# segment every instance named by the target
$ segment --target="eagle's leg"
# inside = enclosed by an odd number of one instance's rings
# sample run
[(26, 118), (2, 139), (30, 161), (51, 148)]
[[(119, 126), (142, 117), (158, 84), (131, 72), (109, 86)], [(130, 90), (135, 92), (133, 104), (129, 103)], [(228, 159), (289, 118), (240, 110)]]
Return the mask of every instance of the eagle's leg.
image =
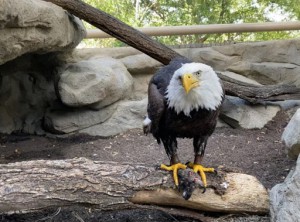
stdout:
[(203, 183), (204, 188), (206, 188), (207, 184), (207, 182), (205, 172), (214, 173), (216, 169), (212, 168), (207, 168), (201, 165), (201, 164), (204, 154), (207, 142), (208, 137), (195, 137), (193, 141), (194, 148), (195, 154), (194, 163), (188, 163), (188, 166), (193, 169), (195, 173), (199, 172), (201, 178)]
[(187, 166), (181, 163), (178, 157), (177, 152), (177, 143), (176, 138), (170, 137), (168, 138), (166, 138), (162, 139), (165, 149), (167, 154), (170, 159), (170, 166), (164, 165), (166, 164), (161, 164), (160, 168), (169, 171), (173, 171), (173, 177), (175, 185), (177, 186), (179, 185), (178, 174), (178, 170), (181, 169), (186, 169)]

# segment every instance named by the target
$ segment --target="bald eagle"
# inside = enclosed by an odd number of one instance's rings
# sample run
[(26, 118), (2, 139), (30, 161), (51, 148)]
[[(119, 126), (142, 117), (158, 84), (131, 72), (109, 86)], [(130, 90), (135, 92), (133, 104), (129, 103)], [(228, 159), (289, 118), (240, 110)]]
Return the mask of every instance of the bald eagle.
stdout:
[[(166, 152), (170, 160), (170, 166), (162, 164), (161, 168), (166, 170), (173, 171), (173, 176), (176, 187), (179, 183), (177, 173), (178, 169), (185, 169), (189, 167), (200, 174), (204, 187), (206, 187), (206, 177), (204, 172), (214, 172), (214, 168), (206, 168), (201, 165), (202, 158), (203, 158), (208, 138), (211, 136), (216, 126), (217, 120), (224, 97), (224, 92), (221, 82), (217, 75), (211, 67), (205, 64), (192, 62), (183, 57), (172, 59), (169, 65), (163, 67), (153, 76), (149, 83), (148, 90), (148, 103), (147, 112), (148, 114), (143, 123), (144, 134), (152, 133), (158, 143), (162, 142)], [(181, 163), (177, 154), (177, 138), (193, 138), (194, 157), (194, 161), (186, 165)]]

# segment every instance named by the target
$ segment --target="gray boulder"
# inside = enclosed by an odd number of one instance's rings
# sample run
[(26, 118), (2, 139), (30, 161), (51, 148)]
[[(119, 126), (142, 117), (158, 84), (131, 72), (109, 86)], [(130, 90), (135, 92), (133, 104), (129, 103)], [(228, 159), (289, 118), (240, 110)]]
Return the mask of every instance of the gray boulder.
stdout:
[(273, 187), (270, 192), (270, 206), (271, 222), (293, 222), (300, 221), (300, 216), (299, 212), (300, 206), (300, 198), (299, 200), (300, 194), (300, 158), (298, 158), (296, 168), (289, 173), (284, 182)]
[(70, 133), (84, 129), (104, 122), (111, 117), (116, 109), (117, 105), (112, 105), (102, 109), (98, 111), (96, 110), (92, 110), (84, 108), (78, 109), (66, 109), (50, 110), (45, 114), (44, 127), (47, 131), (52, 133), (59, 134), (65, 134)]
[(68, 65), (59, 78), (58, 85), (58, 93), (63, 103), (68, 106), (75, 107), (80, 107), (90, 105), (95, 109), (99, 109), (129, 96), (132, 90), (133, 81), (131, 76), (123, 64), (117, 60), (109, 57), (103, 58), (95, 58)]
[(142, 126), (142, 122), (146, 114), (147, 101), (146, 97), (145, 99), (138, 101), (126, 101), (126, 100), (118, 102), (118, 106), (116, 111), (113, 114), (110, 119), (101, 124), (98, 124), (85, 129), (78, 132), (84, 133), (95, 136), (99, 136), (106, 137), (113, 136), (126, 131), (130, 129), (141, 128)]
[[(212, 47), (212, 49), (226, 56), (226, 63), (218, 69), (221, 70), (228, 70), (254, 79), (263, 84), (268, 84), (285, 83), (294, 84), (300, 86), (299, 78), (300, 74), (299, 73), (300, 63), (299, 56), (300, 42), (297, 38), (292, 40), (276, 41), (267, 41), (255, 43), (246, 43), (223, 46)], [(215, 67), (214, 63), (212, 67)]]
[(229, 56), (225, 54), (222, 52), (220, 52), (213, 47), (208, 47), (204, 48), (198, 48), (200, 49), (194, 48), (190, 49), (188, 53), (187, 54), (188, 58), (189, 58), (194, 61), (198, 61), (207, 64), (211, 66), (216, 70), (223, 71), (225, 71), (228, 66), (240, 60), (241, 59), (237, 56)]
[(280, 109), (280, 107), (278, 106), (251, 105), (247, 104), (244, 100), (237, 97), (227, 96), (223, 105), (220, 117), (224, 122), (231, 126), (235, 128), (241, 127), (247, 129), (259, 128), (263, 128), (270, 120), (272, 120)]
[(86, 34), (85, 29), (81, 21), (77, 18), (71, 15), (61, 8), (51, 3), (39, 0), (29, 0), (25, 1), (13, 0), (2, 0), (0, 10), (0, 65), (6, 62), (18, 57), (23, 54), (32, 52), (39, 53), (43, 53), (59, 51), (75, 48), (85, 35)]
[(293, 159), (297, 159), (299, 155), (300, 151), (300, 109), (298, 109), (289, 122), (284, 131), (282, 135), (282, 140), (285, 144), (287, 148), (289, 157)]
[(141, 54), (137, 55), (131, 55), (120, 59), (120, 63), (121, 62), (125, 65), (127, 69), (131, 74), (150, 73), (154, 73), (161, 65), (161, 63), (148, 56), (144, 54)]

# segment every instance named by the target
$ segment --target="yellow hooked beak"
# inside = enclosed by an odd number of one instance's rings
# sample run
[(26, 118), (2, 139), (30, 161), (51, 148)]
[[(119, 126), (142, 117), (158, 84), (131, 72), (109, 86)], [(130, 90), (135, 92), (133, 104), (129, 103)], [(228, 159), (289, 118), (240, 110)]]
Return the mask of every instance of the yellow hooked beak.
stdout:
[(182, 83), (185, 90), (186, 94), (188, 94), (190, 90), (198, 86), (199, 86), (199, 82), (198, 78), (196, 78), (193, 74), (189, 73), (187, 73), (182, 76)]

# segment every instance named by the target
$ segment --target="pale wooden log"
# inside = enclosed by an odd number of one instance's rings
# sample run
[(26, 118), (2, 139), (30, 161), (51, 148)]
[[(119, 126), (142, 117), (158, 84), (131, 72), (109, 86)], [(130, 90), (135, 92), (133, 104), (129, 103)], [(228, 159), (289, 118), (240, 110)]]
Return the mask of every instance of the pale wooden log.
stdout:
[(186, 201), (179, 196), (175, 190), (171, 189), (164, 189), (160, 188), (152, 191), (145, 191), (137, 192), (130, 201), (135, 203), (160, 205), (175, 206), (186, 207), (197, 210), (228, 213), (237, 213), (264, 214), (268, 212), (269, 208), (269, 201), (268, 192), (260, 182), (253, 176), (239, 173), (228, 173), (224, 179), (229, 182), (229, 187), (224, 195), (216, 195), (213, 189), (209, 189), (204, 193), (199, 189), (195, 190), (189, 201)]
[(216, 195), (213, 190), (208, 188), (206, 193), (202, 194), (202, 189), (196, 189), (189, 201), (184, 200), (181, 195), (173, 188), (173, 182), (169, 173), (145, 165), (124, 163), (94, 161), (84, 158), (74, 158), (76, 159), (58, 160), (40, 160), (19, 162), (0, 165), (0, 213), (36, 210), (52, 206), (58, 206), (74, 204), (94, 204), (101, 209), (110, 209), (117, 210), (126, 207), (136, 207), (133, 203), (144, 204), (151, 204), (180, 206), (205, 211), (236, 213), (267, 213), (269, 208), (268, 203), (268, 194), (266, 190), (254, 177), (247, 175), (231, 173), (227, 175), (229, 187), (223, 196)]

